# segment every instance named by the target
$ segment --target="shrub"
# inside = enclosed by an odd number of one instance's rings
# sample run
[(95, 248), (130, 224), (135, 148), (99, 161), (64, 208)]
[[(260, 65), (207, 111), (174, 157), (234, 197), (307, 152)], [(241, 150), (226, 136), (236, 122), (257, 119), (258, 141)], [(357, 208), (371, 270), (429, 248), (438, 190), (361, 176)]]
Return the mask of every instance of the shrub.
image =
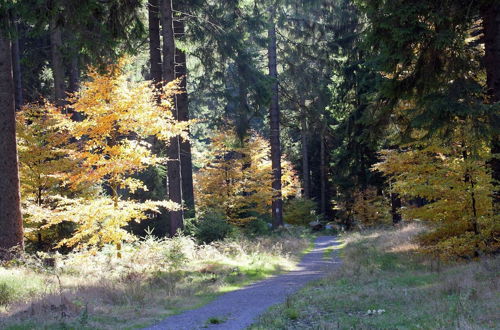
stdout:
[(197, 228), (199, 223), (199, 220), (196, 218), (185, 218), (184, 221), (184, 227), (183, 234), (189, 236), (195, 237), (196, 235)]
[(197, 222), (195, 232), (195, 236), (200, 242), (205, 243), (210, 243), (214, 241), (221, 240), (225, 239), (232, 231), (232, 226), (225, 217), (220, 214), (216, 213), (207, 213), (200, 218)]
[(250, 236), (261, 236), (266, 235), (270, 233), (270, 229), (269, 222), (262, 218), (258, 218), (246, 224), (245, 229), (245, 233)]
[(284, 221), (289, 224), (298, 225), (307, 225), (311, 222), (317, 220), (316, 212), (315, 210), (317, 206), (313, 200), (302, 198), (297, 198), (286, 201), (284, 205)]
[(357, 224), (368, 226), (374, 226), (386, 224), (391, 224), (391, 217), (389, 212), (390, 208), (389, 201), (384, 196), (377, 194), (377, 191), (375, 187), (369, 187), (364, 190), (358, 190), (354, 192), (353, 216)]

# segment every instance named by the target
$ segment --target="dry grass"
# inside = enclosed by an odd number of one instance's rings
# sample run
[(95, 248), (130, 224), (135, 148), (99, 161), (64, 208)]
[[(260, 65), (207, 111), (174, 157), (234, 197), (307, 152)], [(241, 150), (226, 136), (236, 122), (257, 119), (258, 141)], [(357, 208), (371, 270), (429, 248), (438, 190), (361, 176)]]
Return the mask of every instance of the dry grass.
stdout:
[(426, 229), (418, 224), (412, 224), (396, 229), (386, 229), (345, 235), (346, 247), (342, 250), (343, 266), (323, 280), (316, 282), (298, 293), (290, 297), (286, 304), (274, 308), (262, 317), (254, 329), (446, 329), (477, 329), (500, 328), (500, 316), (497, 308), (500, 304), (499, 287), (500, 258), (487, 258), (474, 262), (458, 264), (444, 264), (419, 253), (412, 238)]
[(0, 267), (0, 292), (10, 292), (0, 303), (0, 328), (21, 329), (57, 328), (102, 329), (130, 328), (145, 326), (176, 312), (205, 303), (219, 293), (233, 289), (254, 280), (293, 268), (300, 255), (309, 245), (310, 239), (294, 234), (283, 234), (276, 237), (263, 237), (250, 240), (242, 238), (205, 245), (198, 245), (189, 237), (161, 240), (149, 238), (141, 242), (123, 246), (121, 259), (115, 258), (116, 250), (109, 246), (97, 254), (77, 253), (66, 256), (57, 256), (55, 269), (43, 267), (43, 259), (32, 256), (8, 267)]

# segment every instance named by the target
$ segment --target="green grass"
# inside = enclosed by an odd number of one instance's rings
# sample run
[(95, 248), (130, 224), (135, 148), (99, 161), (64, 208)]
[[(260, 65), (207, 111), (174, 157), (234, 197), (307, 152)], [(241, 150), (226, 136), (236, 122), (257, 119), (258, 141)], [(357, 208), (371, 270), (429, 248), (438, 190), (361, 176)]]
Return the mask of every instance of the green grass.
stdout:
[[(188, 238), (182, 237), (164, 241), (145, 241), (136, 246), (124, 246), (122, 259), (110, 258), (116, 253), (105, 250), (96, 255), (71, 255), (62, 259), (59, 268), (50, 271), (21, 264), (11, 268), (0, 268), (0, 293), (5, 301), (4, 305), (0, 305), (0, 329), (134, 329), (143, 328), (169, 316), (204, 305), (223, 293), (237, 289), (259, 280), (293, 269), (302, 255), (311, 247), (311, 235), (285, 233), (280, 235), (247, 239), (243, 238), (199, 246)], [(174, 266), (167, 258), (172, 250), (182, 256), (181, 263)], [(59, 274), (62, 285), (62, 295), (59, 289), (59, 282), (54, 272)]]
[(344, 247), (345, 247), (346, 243), (345, 241), (340, 239), (336, 241), (337, 245), (326, 248), (323, 253), (323, 259), (327, 260), (332, 258), (334, 252), (337, 251), (341, 252)]
[(421, 229), (416, 228), (404, 229), (399, 230), (372, 232), (344, 237), (347, 243), (342, 252), (344, 264), (340, 270), (334, 272), (324, 279), (315, 282), (290, 297), (285, 304), (279, 305), (269, 310), (251, 329), (434, 329), (479, 329), (498, 328), (498, 308), (500, 301), (498, 294), (500, 263), (498, 258), (482, 260), (466, 264), (450, 264), (435, 268), (435, 262), (417, 253), (408, 240)]
[(36, 273), (28, 277), (25, 271), (16, 269), (0, 268), (0, 311), (8, 306), (12, 302), (25, 300), (40, 294), (44, 291), (44, 282), (43, 277)]

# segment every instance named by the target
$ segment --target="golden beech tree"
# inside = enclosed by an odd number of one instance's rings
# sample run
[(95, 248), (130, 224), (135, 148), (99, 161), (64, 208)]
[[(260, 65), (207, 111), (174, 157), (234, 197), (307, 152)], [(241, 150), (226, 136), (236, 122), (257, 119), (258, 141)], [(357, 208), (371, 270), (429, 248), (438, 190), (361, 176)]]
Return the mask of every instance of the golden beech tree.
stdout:
[[(94, 194), (75, 198), (64, 196), (57, 196), (57, 205), (53, 206), (46, 228), (67, 221), (73, 222), (77, 226), (73, 236), (59, 242), (58, 247), (63, 245), (80, 247), (99, 246), (109, 243), (115, 244), (119, 251), (122, 241), (134, 238), (123, 228), (132, 220), (139, 221), (147, 218), (147, 212), (160, 212), (161, 207), (172, 210), (181, 206), (169, 201), (149, 201), (141, 202), (121, 197), (123, 191), (133, 192), (138, 189), (148, 190), (143, 181), (132, 176), (150, 167), (161, 163), (166, 160), (153, 154), (150, 143), (146, 141), (152, 136), (167, 143), (171, 137), (179, 135), (186, 139), (189, 122), (178, 123), (171, 115), (173, 93), (177, 92), (176, 81), (168, 83), (160, 92), (149, 82), (131, 82), (124, 70), (127, 60), (121, 60), (118, 64), (109, 66), (103, 74), (90, 68), (89, 80), (82, 84), (82, 88), (68, 99), (68, 107), (82, 115), (83, 121), (72, 121), (70, 117), (51, 106), (44, 107), (59, 132), (75, 141), (74, 148), (69, 148), (64, 151), (73, 165), (69, 171), (63, 169), (57, 176), (74, 191), (93, 188)], [(41, 212), (38, 218), (47, 216)], [(157, 102), (159, 96), (161, 102)]]
[[(241, 141), (233, 130), (217, 134), (212, 140), (208, 153), (203, 161), (204, 165), (195, 176), (195, 183), (197, 203), (202, 210), (217, 210), (226, 216), (232, 223), (241, 225), (256, 218), (253, 214), (269, 214), (274, 193), (271, 187), (272, 173), (269, 142), (255, 133), (252, 134)], [(299, 180), (290, 162), (283, 159), (282, 164), (283, 169), (282, 178), (282, 193), (284, 198), (296, 196), (300, 190)]]
[(402, 209), (402, 215), (407, 219), (418, 219), (430, 222), (432, 230), (419, 238), (426, 251), (444, 258), (467, 258), (474, 257), (481, 253), (490, 253), (500, 248), (499, 239), (500, 228), (498, 216), (493, 214), (491, 196), (493, 189), (487, 164), (490, 154), (486, 144), (468, 135), (466, 124), (456, 132), (453, 140), (446, 142), (434, 138), (431, 142), (407, 145), (403, 150), (386, 150), (381, 153), (383, 161), (375, 165), (374, 169), (382, 172), (390, 178), (392, 190), (408, 200), (422, 197), (427, 203), (420, 207), (407, 207)]
[(64, 177), (74, 169), (76, 162), (69, 157), (70, 152), (74, 151), (75, 145), (69, 142), (69, 133), (58, 129), (58, 120), (53, 116), (60, 111), (48, 102), (36, 104), (29, 104), (23, 107), (17, 114), (17, 135), (20, 169), (22, 203), (25, 226), (25, 236), (28, 241), (35, 242), (41, 247), (45, 242), (59, 239), (58, 230), (43, 230), (43, 228), (53, 216), (55, 211), (54, 207), (57, 203), (60, 196), (75, 194), (64, 183)]

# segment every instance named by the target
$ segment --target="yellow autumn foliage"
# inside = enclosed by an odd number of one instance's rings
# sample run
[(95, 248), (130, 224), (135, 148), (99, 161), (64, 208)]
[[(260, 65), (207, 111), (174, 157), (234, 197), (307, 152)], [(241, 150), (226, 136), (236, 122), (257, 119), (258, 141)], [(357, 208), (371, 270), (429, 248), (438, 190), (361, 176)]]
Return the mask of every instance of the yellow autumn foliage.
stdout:
[(498, 215), (493, 214), (491, 194), (493, 190), (492, 181), (487, 162), (490, 156), (487, 144), (468, 136), (467, 128), (463, 126), (462, 130), (456, 132), (454, 141), (444, 142), (434, 138), (431, 142), (406, 145), (404, 150), (384, 150), (381, 154), (383, 161), (375, 165), (374, 169), (382, 172), (392, 180), (392, 190), (408, 201), (419, 197), (427, 202), (422, 206), (409, 206), (402, 209), (402, 214), (405, 219), (416, 219), (427, 221), (433, 230), (420, 236), (420, 241), (425, 251), (446, 258), (471, 258), (483, 253), (492, 253), (500, 248), (500, 220)]
[(48, 242), (61, 239), (60, 230), (51, 230), (42, 228), (51, 219), (54, 206), (58, 204), (54, 196), (74, 194), (65, 183), (65, 178), (76, 166), (76, 162), (68, 156), (74, 151), (76, 146), (69, 142), (70, 137), (67, 132), (59, 130), (57, 120), (53, 114), (60, 115), (59, 109), (47, 102), (24, 105), (17, 113), (17, 134), (20, 174), (21, 190), (25, 236), (28, 241), (35, 243), (40, 247)]
[[(271, 186), (272, 180), (272, 172), (269, 142), (257, 134), (253, 133), (241, 141), (233, 130), (216, 134), (212, 139), (208, 152), (205, 156), (202, 167), (195, 176), (195, 183), (197, 206), (202, 210), (209, 210), (221, 212), (233, 223), (241, 225), (256, 218), (254, 214), (270, 214), (272, 200), (275, 195)], [(292, 196), (296, 196), (300, 190), (299, 180), (290, 162), (282, 158), (282, 194), (285, 199)]]
[(390, 210), (390, 206), (387, 200), (384, 196), (378, 194), (376, 187), (368, 187), (363, 190), (356, 190), (354, 193), (354, 200), (352, 208), (352, 211), (354, 219), (358, 224), (366, 226), (372, 226), (391, 223), (391, 219), (389, 211)]
[[(132, 176), (149, 167), (163, 163), (164, 159), (153, 154), (149, 140), (154, 137), (167, 143), (170, 138), (177, 135), (187, 138), (187, 129), (189, 122), (177, 122), (172, 115), (172, 96), (177, 92), (176, 81), (170, 82), (159, 92), (150, 81), (132, 82), (124, 70), (127, 60), (121, 60), (118, 64), (109, 66), (103, 74), (90, 68), (89, 79), (82, 84), (82, 88), (68, 99), (68, 108), (81, 114), (82, 121), (74, 121), (63, 111), (49, 104), (26, 107), (19, 116), (19, 129), (21, 172), (23, 180), (23, 195), (29, 220), (37, 226), (38, 230), (48, 230), (53, 226), (63, 223), (72, 223), (75, 229), (71, 236), (61, 240), (56, 246), (98, 247), (111, 242), (119, 247), (122, 241), (135, 239), (124, 228), (129, 222), (146, 219), (148, 212), (160, 212), (160, 208), (175, 209), (181, 206), (169, 201), (146, 201), (142, 202), (121, 198), (122, 192), (133, 192), (138, 189), (148, 190), (140, 179)], [(36, 196), (40, 186), (47, 197), (40, 198)], [(83, 189), (89, 193), (83, 194)]]

